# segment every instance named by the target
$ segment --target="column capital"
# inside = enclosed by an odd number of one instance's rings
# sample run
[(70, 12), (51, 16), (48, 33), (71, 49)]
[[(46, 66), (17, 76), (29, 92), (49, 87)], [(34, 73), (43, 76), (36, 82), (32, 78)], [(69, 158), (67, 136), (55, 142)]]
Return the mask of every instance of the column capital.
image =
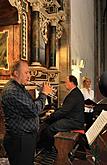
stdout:
[(53, 13), (55, 14), (49, 14), (49, 18), (51, 23), (51, 26), (57, 26), (58, 22), (59, 22), (59, 18), (57, 17), (57, 13)]
[(40, 11), (40, 10), (43, 6), (43, 1), (45, 0), (29, 0), (31, 7), (32, 5), (32, 10), (35, 11)]

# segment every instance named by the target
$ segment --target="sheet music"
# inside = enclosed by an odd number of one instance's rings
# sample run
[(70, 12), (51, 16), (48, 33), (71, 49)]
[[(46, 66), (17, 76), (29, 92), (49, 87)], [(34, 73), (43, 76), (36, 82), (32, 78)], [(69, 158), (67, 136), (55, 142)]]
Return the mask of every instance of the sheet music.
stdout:
[(107, 111), (102, 110), (102, 112), (101, 113), (92, 125), (85, 134), (86, 134), (87, 140), (88, 140), (88, 144), (91, 145), (100, 133), (104, 127), (107, 123)]

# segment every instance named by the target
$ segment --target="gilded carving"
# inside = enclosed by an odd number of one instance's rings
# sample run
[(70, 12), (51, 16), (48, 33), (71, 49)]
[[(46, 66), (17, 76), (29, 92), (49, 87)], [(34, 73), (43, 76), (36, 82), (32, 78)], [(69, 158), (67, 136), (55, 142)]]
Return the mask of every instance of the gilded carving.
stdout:
[(22, 0), (22, 9), (21, 24), (21, 59), (27, 60), (28, 57), (27, 52), (27, 47), (28, 49), (27, 42), (27, 37), (28, 29), (27, 31), (28, 23), (27, 25), (28, 21), (27, 15), (28, 9), (28, 2), (27, 4), (26, 0)]
[(40, 8), (44, 7), (43, 6), (43, 0), (30, 0), (30, 3), (32, 7), (33, 12), (34, 11), (40, 11)]
[(47, 30), (50, 20), (47, 18), (41, 13), (40, 16), (40, 28), (41, 34), (45, 44), (47, 43), (48, 39), (47, 35), (48, 33), (48, 28)]
[(29, 69), (30, 67), (31, 81), (45, 81), (51, 82), (54, 83), (52, 82), (57, 83), (59, 82), (57, 80), (59, 71), (56, 69), (48, 69), (44, 67), (40, 66), (30, 66)]
[(21, 23), (21, 17), (22, 11), (21, 0), (8, 0), (11, 5), (17, 8), (18, 12), (18, 23)]
[(56, 31), (56, 39), (60, 39), (63, 33), (63, 27), (59, 24), (57, 24)]

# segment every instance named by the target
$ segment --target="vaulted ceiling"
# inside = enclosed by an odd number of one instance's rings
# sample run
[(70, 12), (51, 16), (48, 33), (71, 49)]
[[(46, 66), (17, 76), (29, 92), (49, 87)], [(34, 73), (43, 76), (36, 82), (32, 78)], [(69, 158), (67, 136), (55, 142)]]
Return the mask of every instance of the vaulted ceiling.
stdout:
[(18, 12), (16, 8), (12, 6), (11, 5), (8, 0), (0, 0), (0, 26), (8, 25), (12, 24), (10, 25), (15, 24), (17, 24), (18, 20)]

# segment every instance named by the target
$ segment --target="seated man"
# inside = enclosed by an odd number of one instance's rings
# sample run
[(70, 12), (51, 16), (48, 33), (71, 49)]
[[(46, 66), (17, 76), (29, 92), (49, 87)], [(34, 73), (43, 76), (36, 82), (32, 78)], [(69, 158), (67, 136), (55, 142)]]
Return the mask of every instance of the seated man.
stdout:
[(70, 75), (69, 77), (68, 75), (66, 82), (65, 80), (66, 87), (69, 91), (68, 95), (64, 99), (62, 107), (55, 111), (55, 113), (51, 114), (50, 118), (47, 121), (48, 127), (47, 125), (46, 131), (45, 129), (43, 133), (42, 131), (41, 139), (41, 143), (45, 143), (43, 144), (45, 148), (45, 149), (50, 150), (52, 149), (52, 146), (54, 146), (54, 135), (60, 131), (60, 132), (73, 130), (77, 129), (84, 129), (84, 99), (83, 95), (78, 87), (77, 88), (78, 84), (76, 77), (72, 75)]

